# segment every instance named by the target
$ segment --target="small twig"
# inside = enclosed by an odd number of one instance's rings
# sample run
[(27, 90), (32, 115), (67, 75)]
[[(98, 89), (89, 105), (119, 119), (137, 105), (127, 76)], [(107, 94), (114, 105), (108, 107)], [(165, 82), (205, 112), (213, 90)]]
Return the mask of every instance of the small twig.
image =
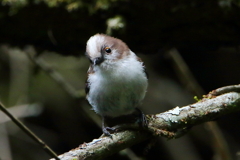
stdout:
[[(35, 116), (41, 113), (42, 111), (42, 107), (38, 104), (25, 104), (21, 105), (13, 106), (7, 110), (12, 113), (17, 118), (23, 118), (33, 116)], [(6, 122), (11, 120), (6, 116), (5, 117), (5, 113), (0, 112), (0, 124)]]
[(232, 92), (240, 92), (240, 84), (238, 85), (233, 85), (222, 87), (212, 91), (207, 95), (205, 96), (207, 97), (211, 97), (220, 95), (225, 93)]
[(8, 111), (0, 101), (0, 108), (14, 123), (23, 131), (35, 141), (42, 146), (45, 151), (52, 157), (53, 157), (58, 160), (60, 160), (60, 158), (58, 158), (57, 154), (44, 142), (38, 137), (27, 127), (20, 121), (16, 118), (9, 112)]

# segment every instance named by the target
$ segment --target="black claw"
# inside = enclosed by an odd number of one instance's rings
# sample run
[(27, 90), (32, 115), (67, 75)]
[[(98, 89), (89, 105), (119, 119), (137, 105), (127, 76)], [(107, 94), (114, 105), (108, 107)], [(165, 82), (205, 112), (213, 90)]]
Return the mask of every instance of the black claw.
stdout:
[[(112, 133), (113, 133), (120, 130), (127, 129), (131, 129), (131, 123), (136, 123), (136, 117), (137, 119), (137, 123), (141, 129), (147, 128), (148, 124), (148, 122), (145, 116), (141, 110), (137, 108), (136, 107), (136, 112), (132, 114), (123, 116), (121, 117), (118, 117), (114, 119), (109, 117), (103, 116), (102, 117), (102, 130), (104, 135), (109, 137), (112, 138), (111, 132)], [(118, 122), (128, 122), (125, 124), (126, 123), (120, 123), (118, 124), (122, 124), (120, 126), (116, 126), (118, 123), (114, 124), (113, 122), (112, 124), (110, 120), (116, 120)], [(109, 125), (110, 122), (110, 126), (114, 126), (116, 127), (110, 127), (106, 126), (106, 121)], [(123, 117), (125, 121), (120, 121), (123, 120)], [(126, 124), (128, 124), (129, 122), (129, 125)], [(122, 118), (120, 119), (118, 118)]]
[[(113, 132), (117, 129), (105, 126), (105, 119), (106, 118), (102, 117), (102, 130), (104, 134), (105, 135), (111, 138), (112, 138), (112, 137), (110, 133), (111, 132)], [(109, 131), (110, 131), (110, 132), (109, 133)]]
[(117, 129), (110, 127), (106, 127), (105, 126), (106, 130), (108, 130), (112, 132), (113, 132)]
[(109, 127), (103, 127), (102, 130), (104, 134), (105, 135), (112, 138), (112, 137), (109, 131), (108, 132)]

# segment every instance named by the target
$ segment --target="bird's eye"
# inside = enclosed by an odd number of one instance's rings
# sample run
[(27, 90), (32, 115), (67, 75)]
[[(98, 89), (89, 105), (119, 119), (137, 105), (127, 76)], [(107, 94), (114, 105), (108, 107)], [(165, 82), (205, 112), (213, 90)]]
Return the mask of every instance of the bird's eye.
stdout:
[(104, 49), (107, 53), (111, 53), (111, 49), (109, 47), (105, 47)]

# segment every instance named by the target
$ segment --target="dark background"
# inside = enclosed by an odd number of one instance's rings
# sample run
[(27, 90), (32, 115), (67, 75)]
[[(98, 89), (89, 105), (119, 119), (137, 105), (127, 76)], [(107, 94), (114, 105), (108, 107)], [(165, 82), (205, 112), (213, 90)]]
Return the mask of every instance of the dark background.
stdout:
[[(89, 64), (84, 55), (86, 43), (89, 37), (97, 33), (107, 33), (124, 41), (145, 63), (150, 76), (148, 93), (141, 107), (145, 113), (150, 114), (162, 112), (177, 106), (182, 106), (196, 101), (192, 98), (198, 94), (187, 86), (186, 81), (174, 66), (172, 58), (168, 56), (168, 52), (173, 48), (180, 54), (199, 84), (206, 93), (219, 87), (240, 83), (239, 71), (240, 65), (240, 5), (239, 1), (216, 0), (204, 2), (199, 0), (187, 1), (181, 0), (177, 1), (155, 0), (150, 1), (126, 0), (95, 0), (89, 1), (85, 0), (41, 1), (20, 1), (2, 0), (0, 4), (0, 98), (1, 102), (59, 154), (66, 152), (77, 147), (84, 142), (89, 142), (93, 139), (99, 137), (102, 133), (100, 128), (101, 120), (90, 108), (85, 99), (84, 90), (87, 69)], [(239, 113), (235, 113), (216, 120), (221, 130), (212, 129), (210, 125), (205, 124), (194, 127), (188, 135), (176, 140), (167, 141), (163, 138), (158, 139), (155, 145), (146, 154), (142, 154), (149, 141), (133, 146), (132, 151), (139, 157), (146, 159), (177, 160), (181, 159), (188, 160), (222, 160), (228, 148), (232, 159), (237, 159), (240, 149), (240, 140)], [(0, 120), (0, 159), (7, 160), (49, 159), (48, 155), (1, 113)], [(212, 130), (223, 136), (220, 145), (225, 141), (228, 147), (219, 153), (216, 137)], [(111, 156), (107, 159), (131, 159), (127, 151)], [(119, 18), (120, 27), (111, 27), (106, 23), (113, 18)], [(32, 61), (29, 55), (35, 57)]]

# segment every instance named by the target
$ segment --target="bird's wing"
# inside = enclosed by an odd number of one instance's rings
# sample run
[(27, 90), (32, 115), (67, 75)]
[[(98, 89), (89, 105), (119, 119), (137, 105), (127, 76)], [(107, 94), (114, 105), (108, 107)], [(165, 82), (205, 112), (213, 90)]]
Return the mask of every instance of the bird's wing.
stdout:
[(90, 74), (93, 74), (94, 72), (92, 65), (91, 64), (87, 72), (88, 76), (85, 82), (85, 93), (88, 94), (90, 89), (90, 84), (88, 80)]

